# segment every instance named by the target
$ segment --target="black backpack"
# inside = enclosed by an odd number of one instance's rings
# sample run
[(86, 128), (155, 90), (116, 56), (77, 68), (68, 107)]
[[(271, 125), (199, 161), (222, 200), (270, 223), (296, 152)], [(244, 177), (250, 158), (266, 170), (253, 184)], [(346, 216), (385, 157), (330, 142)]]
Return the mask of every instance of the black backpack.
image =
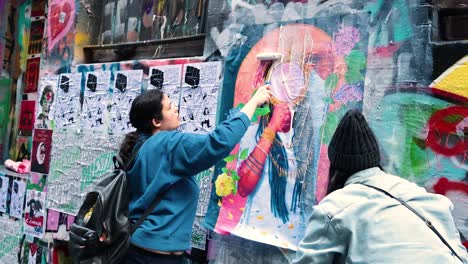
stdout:
[[(102, 176), (102, 179), (93, 190), (87, 194), (85, 200), (81, 206), (69, 233), (70, 237), (68, 245), (70, 255), (74, 263), (96, 263), (100, 264), (113, 263), (120, 263), (124, 260), (129, 244), (130, 236), (143, 222), (146, 217), (151, 213), (167, 190), (159, 194), (153, 204), (149, 207), (135, 224), (131, 226), (128, 217), (128, 211), (129, 195), (127, 187), (127, 179), (126, 170), (119, 159), (114, 156), (114, 170)], [(137, 147), (136, 151), (128, 163), (130, 167), (140, 147)]]

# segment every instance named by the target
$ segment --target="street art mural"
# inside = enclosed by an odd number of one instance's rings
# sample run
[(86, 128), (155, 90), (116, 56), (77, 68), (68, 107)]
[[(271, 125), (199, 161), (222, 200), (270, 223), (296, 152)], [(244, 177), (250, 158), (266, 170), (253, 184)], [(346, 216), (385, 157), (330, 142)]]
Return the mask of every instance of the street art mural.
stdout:
[[(434, 192), (447, 196), (454, 204), (453, 216), (462, 234), (468, 238), (468, 229), (466, 216), (467, 192), (466, 136), (467, 132), (467, 60), (461, 60), (436, 80), (431, 79), (432, 59), (428, 36), (431, 29), (427, 6), (418, 0), (372, 1), (347, 0), (323, 1), (292, 0), (288, 1), (246, 0), (208, 1), (207, 33), (203, 58), (219, 58), (223, 62), (206, 62), (201, 58), (162, 60), (147, 60), (77, 65), (78, 43), (103, 44), (195, 35), (201, 32), (202, 1), (130, 1), (103, 1), (103, 13), (89, 9), (95, 4), (92, 0), (79, 2), (50, 0), (44, 40), (41, 45), (39, 22), (33, 24), (29, 33), (30, 16), (43, 15), (45, 11), (38, 6), (24, 4), (18, 9), (20, 29), (13, 39), (21, 39), (21, 66), (24, 74), (29, 53), (35, 53), (42, 44), (40, 76), (28, 73), (31, 91), (38, 90), (34, 113), (35, 128), (51, 129), (53, 142), (49, 174), (42, 178), (47, 180), (47, 190), (29, 185), (24, 192), (25, 201), (23, 214), (29, 218), (28, 234), (57, 239), (67, 239), (67, 231), (82, 200), (103, 173), (112, 167), (111, 157), (115, 154), (122, 137), (119, 133), (109, 134), (111, 119), (119, 107), (110, 107), (117, 92), (130, 71), (142, 72), (136, 90), (162, 89), (178, 104), (186, 131), (207, 133), (228, 114), (219, 109), (218, 94), (233, 99), (231, 115), (247, 101), (259, 85), (270, 82), (275, 98), (271, 104), (258, 108), (247, 135), (226, 160), (226, 166), (196, 175), (202, 189), (191, 245), (200, 249), (213, 247), (219, 254), (211, 257), (212, 263), (288, 263), (301, 236), (311, 207), (324, 197), (328, 179), (327, 145), (340, 118), (348, 108), (362, 109), (380, 140), (384, 170), (409, 179)], [(0, 262), (12, 262), (16, 256), (23, 221), (0, 217), (0, 226), (9, 226), (1, 231)], [(14, 179), (5, 175), (0, 200), (0, 212), (9, 213)], [(103, 29), (94, 35), (76, 26), (76, 18), (82, 16), (102, 23)], [(31, 138), (20, 135), (15, 159), (30, 158)], [(58, 264), (65, 261), (67, 252), (54, 247), (53, 258)], [(5, 39), (4, 66), (9, 66), (11, 40)], [(206, 227), (226, 236), (214, 235), (206, 246)], [(31, 221), (48, 211), (48, 223)], [(40, 145), (36, 145), (33, 155), (37, 160), (41, 159)], [(47, 204), (36, 216), (36, 201)], [(65, 113), (73, 114), (73, 123), (66, 119)], [(125, 111), (129, 106), (117, 104)], [(5, 189), (4, 208), (1, 200)], [(35, 42), (27, 43), (28, 35)], [(38, 256), (34, 250), (27, 254)], [(33, 173), (37, 179), (43, 174)]]
[[(466, 209), (466, 150), (466, 108), (468, 85), (466, 81), (466, 60), (462, 60), (436, 80), (432, 81), (432, 55), (428, 43), (431, 22), (429, 16), (431, 6), (413, 0), (382, 1), (265, 1), (228, 0), (210, 4), (208, 12), (223, 14), (217, 22), (211, 22), (210, 35), (205, 44), (206, 56), (218, 51), (225, 60), (225, 90), (227, 81), (236, 82), (233, 106), (237, 106), (239, 93), (237, 80), (245, 76), (241, 70), (255, 44), (250, 37), (252, 29), (262, 24), (270, 32), (286, 21), (301, 23), (312, 17), (317, 19), (338, 16), (349, 16), (343, 20), (361, 30), (361, 25), (349, 23), (350, 15), (363, 11), (369, 13), (366, 29), (368, 33), (368, 51), (364, 58), (351, 55), (345, 62), (352, 62), (358, 70), (365, 66), (365, 76), (353, 75), (364, 80), (359, 89), (337, 86), (348, 92), (344, 98), (340, 92), (327, 96), (311, 96), (310, 105), (316, 114), (319, 104), (327, 105), (327, 111), (321, 119), (313, 116), (308, 117), (312, 124), (300, 133), (293, 133), (292, 141), (297, 140), (319, 127), (321, 138), (304, 142), (305, 147), (296, 151), (308, 157), (313, 169), (308, 171), (302, 187), (302, 206), (311, 206), (324, 198), (328, 175), (327, 145), (346, 107), (335, 106), (335, 101), (361, 98), (361, 104), (348, 102), (348, 106), (362, 109), (381, 141), (384, 167), (388, 172), (407, 178), (432, 191), (447, 195), (454, 204), (454, 217), (461, 232), (466, 237), (466, 218), (460, 212)], [(218, 193), (213, 192), (208, 215), (219, 222), (207, 220), (204, 225), (222, 234), (232, 233), (238, 235), (240, 225), (249, 220), (244, 214), (250, 207), (241, 207), (241, 212), (233, 210), (238, 200), (231, 197), (240, 197), (242, 187), (239, 169), (244, 161), (249, 163), (248, 154), (253, 152), (252, 148), (244, 149), (241, 143), (234, 156), (226, 159), (227, 165), (215, 183)], [(251, 248), (236, 248), (226, 244), (221, 255), (214, 257), (214, 263), (235, 263), (241, 256), (246, 263), (259, 261), (258, 252)], [(331, 35), (334, 40), (347, 39), (346, 43), (353, 43), (353, 34), (344, 34), (340, 33)], [(299, 104), (291, 118), (293, 124), (289, 131), (300, 131), (294, 128), (295, 122), (302, 117), (298, 114)], [(334, 82), (332, 78), (308, 86), (313, 87), (327, 86)], [(287, 263), (292, 257), (282, 249), (285, 258), (278, 263)], [(233, 224), (220, 225), (219, 220), (229, 219)], [(268, 194), (262, 197), (266, 206), (271, 202)], [(250, 138), (258, 140), (261, 134), (251, 133)], [(350, 80), (354, 69), (345, 69), (351, 73), (343, 79)], [(251, 169), (258, 170), (254, 159), (250, 163)], [(259, 182), (268, 182), (268, 178), (260, 178)], [(258, 197), (260, 188), (252, 192)], [(255, 83), (255, 78), (251, 76), (250, 85)], [(259, 234), (254, 240), (263, 240)], [(271, 238), (267, 243), (276, 245)], [(314, 89), (312, 95), (321, 94)], [(263, 47), (262, 52), (272, 51)], [(308, 150), (307, 146), (313, 146), (313, 151)], [(319, 61), (318, 55), (312, 61)], [(257, 60), (258, 68), (263, 67)], [(331, 30), (326, 25), (323, 30)], [(288, 73), (294, 72), (290, 66)], [(295, 93), (287, 93), (288, 98)], [(265, 255), (259, 259), (269, 259)]]
[(304, 232), (307, 215), (306, 208), (312, 205), (305, 200), (305, 194), (325, 189), (327, 174), (317, 170), (322, 145), (328, 143), (329, 137), (322, 134), (326, 126), (324, 124), (330, 112), (339, 115), (349, 108), (362, 108), (362, 103), (368, 41), (366, 23), (367, 17), (364, 13), (347, 16), (339, 16), (306, 20), (301, 23), (282, 23), (276, 27), (255, 25), (243, 28), (247, 38), (245, 44), (236, 51), (231, 51), (230, 57), (237, 57), (233, 63), (227, 58), (226, 68), (238, 68), (236, 75), (225, 74), (224, 88), (229, 89), (231, 83), (235, 83), (234, 106), (241, 105), (249, 100), (256, 87), (270, 81), (273, 98), (271, 105), (257, 109), (257, 115), (237, 149), (226, 159), (228, 164), (216, 181), (215, 191), (222, 199), (212, 201), (220, 206), (219, 214), (215, 220), (214, 230), (221, 233), (231, 233), (238, 236), (284, 248), (295, 249)]

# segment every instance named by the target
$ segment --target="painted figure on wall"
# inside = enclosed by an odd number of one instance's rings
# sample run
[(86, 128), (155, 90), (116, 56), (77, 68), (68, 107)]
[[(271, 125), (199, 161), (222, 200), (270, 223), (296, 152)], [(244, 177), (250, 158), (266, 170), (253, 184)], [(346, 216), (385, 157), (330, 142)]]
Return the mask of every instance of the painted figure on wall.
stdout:
[[(226, 160), (227, 164), (215, 182), (217, 198), (212, 204), (216, 203), (219, 211), (214, 224), (212, 214), (205, 223), (219, 233), (230, 233), (244, 238), (294, 250), (304, 229), (309, 207), (325, 196), (328, 177), (326, 154), (324, 150), (330, 139), (323, 132), (334, 128), (327, 127), (327, 119), (341, 115), (348, 109), (362, 107), (364, 79), (366, 69), (367, 35), (364, 24), (365, 17), (357, 15), (351, 19), (355, 24), (342, 22), (343, 17), (329, 17), (322, 19), (312, 19), (304, 24), (288, 24), (272, 29), (273, 25), (262, 27), (258, 25), (243, 29), (248, 38), (240, 47), (233, 47), (227, 59), (224, 86), (235, 83), (234, 106), (242, 105), (254, 93), (254, 89), (259, 83), (270, 82), (273, 98), (271, 105), (258, 108), (257, 120), (253, 120), (245, 136), (237, 147)], [(263, 37), (258, 32), (266, 32)]]
[(40, 98), (39, 101), (41, 111), (38, 116), (37, 119), (38, 120), (36, 126), (38, 128), (49, 128), (48, 125), (48, 121), (52, 119), (50, 115), (51, 107), (54, 101), (55, 94), (54, 93), (52, 86), (48, 85), (49, 86), (45, 86)]

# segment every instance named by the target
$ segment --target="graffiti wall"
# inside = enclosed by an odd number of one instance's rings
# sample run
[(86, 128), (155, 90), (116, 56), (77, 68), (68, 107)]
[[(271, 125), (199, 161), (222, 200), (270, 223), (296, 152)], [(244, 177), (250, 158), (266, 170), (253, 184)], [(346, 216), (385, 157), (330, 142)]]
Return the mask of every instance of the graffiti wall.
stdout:
[[(232, 107), (236, 106), (248, 99), (255, 87), (267, 80), (271, 83), (275, 99), (269, 113), (253, 122), (256, 127), (262, 127), (262, 118), (272, 122), (281, 102), (293, 102), (282, 112), (289, 112), (291, 121), (285, 132), (276, 131), (275, 141), (282, 144), (284, 151), (279, 154), (271, 147), (267, 148), (266, 155), (254, 155), (256, 146), (266, 149), (261, 140), (266, 131), (251, 127), (252, 131), (226, 161), (228, 166), (216, 172), (209, 216), (204, 225), (221, 234), (231, 234), (285, 248), (294, 248), (276, 241), (283, 239), (279, 230), (284, 228), (286, 234), (294, 234), (300, 227), (294, 218), (282, 218), (277, 204), (285, 204), (284, 211), (290, 216), (295, 203), (291, 200), (298, 189), (303, 190), (297, 203), (300, 217), (308, 217), (310, 208), (324, 197), (328, 179), (327, 145), (344, 111), (350, 108), (362, 109), (376, 133), (382, 146), (383, 166), (386, 171), (411, 180), (431, 191), (446, 195), (455, 205), (453, 213), (460, 231), (466, 236), (466, 219), (460, 212), (466, 209), (467, 190), (466, 183), (466, 109), (468, 87), (465, 76), (467, 60), (462, 60), (435, 81), (432, 76), (432, 58), (430, 32), (432, 6), (423, 1), (404, 0), (392, 1), (259, 1), (230, 0), (210, 2), (208, 25), (209, 38), (205, 42), (205, 57), (218, 52), (225, 60), (225, 80), (223, 88), (233, 90)], [(230, 263), (226, 256), (248, 255), (246, 249), (224, 246), (223, 239), (214, 239), (222, 248), (220, 256), (213, 256), (214, 263)], [(278, 176), (286, 168), (283, 183), (284, 197), (279, 198), (274, 194), (279, 185), (271, 172), (277, 170)], [(327, 40), (316, 32), (303, 36), (306, 31), (304, 24), (318, 29), (328, 37), (328, 47), (321, 50), (320, 45)], [(243, 167), (247, 166), (258, 176), (246, 178)], [(307, 126), (300, 127), (301, 120), (311, 120)], [(359, 54), (354, 46), (366, 45)], [(290, 61), (296, 62), (300, 67), (295, 71)], [(301, 164), (306, 165), (308, 170), (300, 171)], [(266, 62), (261, 58), (268, 57), (274, 61)], [(274, 88), (283, 86), (282, 94)], [(296, 91), (305, 86), (305, 93)], [(290, 256), (285, 252), (285, 264)], [(277, 157), (284, 160), (282, 167)], [(301, 30), (290, 31), (293, 26)], [(277, 82), (274, 76), (282, 76)]]
[[(270, 82), (274, 98), (273, 103), (258, 108), (246, 135), (225, 160), (225, 164), (196, 175), (201, 190), (191, 247), (207, 251), (211, 263), (288, 263), (293, 257), (312, 207), (323, 199), (328, 181), (327, 147), (339, 120), (348, 109), (357, 108), (363, 111), (378, 137), (382, 153), (382, 165), (387, 172), (406, 178), (434, 192), (447, 196), (454, 204), (453, 216), (463, 236), (468, 237), (466, 210), (468, 192), (466, 152), (467, 148), (468, 59), (461, 59), (437, 78), (432, 77), (433, 59), (430, 36), (432, 6), (425, 1), (413, 0), (377, 1), (343, 0), (324, 1), (312, 0), (133, 1), (55, 0), (29, 0), (18, 5), (17, 33), (7, 27), (0, 27), (9, 37), (0, 40), (0, 57), (4, 68), (11, 68), (14, 55), (18, 63), (12, 79), (0, 79), (0, 135), (6, 119), (13, 119), (11, 156), (17, 159), (29, 159), (34, 163), (28, 180), (1, 173), (0, 224), (11, 227), (0, 232), (3, 238), (0, 259), (12, 262), (22, 234), (29, 234), (24, 249), (28, 261), (45, 262), (46, 257), (63, 264), (67, 258), (66, 250), (57, 247), (50, 251), (40, 246), (38, 240), (68, 240), (67, 233), (84, 196), (112, 165), (111, 161), (125, 132), (132, 131), (127, 114), (134, 97), (148, 89), (161, 89), (179, 106), (183, 132), (209, 133), (219, 121), (236, 112), (252, 95), (260, 84)], [(98, 64), (84, 64), (83, 46), (140, 41), (197, 35), (206, 32), (203, 58), (188, 58), (165, 60), (139, 60)], [(4, 115), (18, 88), (26, 96), (17, 98), (17, 114)], [(1, 88), (6, 85), (15, 86), (6, 93)], [(7, 4), (0, 0), (0, 15)], [(157, 46), (155, 54), (163, 47)]]

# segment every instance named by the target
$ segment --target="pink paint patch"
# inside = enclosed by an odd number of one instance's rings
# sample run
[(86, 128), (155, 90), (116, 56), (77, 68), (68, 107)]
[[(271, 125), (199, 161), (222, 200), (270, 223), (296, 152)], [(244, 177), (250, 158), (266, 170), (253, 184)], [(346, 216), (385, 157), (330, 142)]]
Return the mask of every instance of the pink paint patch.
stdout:
[(318, 170), (317, 177), (315, 194), (317, 203), (321, 203), (319, 202), (326, 196), (329, 177), (328, 177), (330, 162), (329, 164), (328, 153), (328, 146), (326, 145), (321, 145), (320, 156), (318, 166)]
[(49, 3), (49, 12), (48, 17), (49, 17), (47, 29), (48, 39), (48, 50), (50, 51), (61, 39), (65, 37), (70, 30), (74, 24), (75, 20), (75, 1), (69, 0), (51, 0)]
[(59, 226), (58, 225), (59, 221), (59, 217), (60, 213), (57, 211), (50, 209), (48, 210), (47, 223), (47, 230), (53, 231), (57, 231)]
[(232, 232), (239, 222), (244, 210), (245, 205), (247, 201), (248, 197), (243, 198), (239, 195), (230, 195), (223, 198), (222, 202), (222, 206), (220, 209), (217, 222), (214, 231), (220, 234), (227, 235)]
[(397, 44), (394, 43), (384, 47), (376, 47), (373, 53), (378, 56), (383, 57), (393, 57), (394, 53), (400, 48), (402, 44), (401, 43), (397, 43)]

